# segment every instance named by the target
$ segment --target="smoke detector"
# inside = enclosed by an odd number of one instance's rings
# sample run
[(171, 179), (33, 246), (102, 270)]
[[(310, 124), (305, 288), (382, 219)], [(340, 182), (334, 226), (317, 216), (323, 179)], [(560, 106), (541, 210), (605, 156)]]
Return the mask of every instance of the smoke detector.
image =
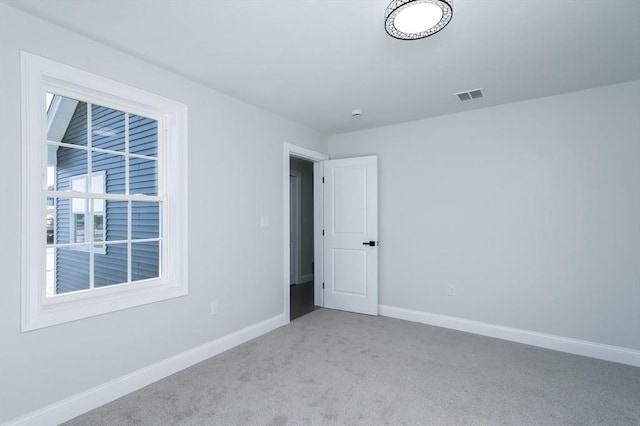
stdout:
[(483, 88), (478, 88), (480, 89), (475, 89), (473, 90), (456, 93), (455, 92), (454, 96), (457, 96), (460, 101), (468, 101), (474, 99), (479, 99), (484, 97)]

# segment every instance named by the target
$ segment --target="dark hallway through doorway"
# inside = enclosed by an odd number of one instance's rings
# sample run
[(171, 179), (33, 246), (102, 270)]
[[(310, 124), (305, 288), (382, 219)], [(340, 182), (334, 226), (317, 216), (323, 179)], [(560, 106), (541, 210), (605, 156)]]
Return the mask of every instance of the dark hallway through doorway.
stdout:
[(290, 319), (292, 320), (314, 310), (314, 203), (313, 194), (314, 168), (312, 162), (298, 158), (290, 158), (289, 182), (290, 186), (290, 295)]
[(293, 320), (313, 311), (314, 310), (320, 308), (314, 305), (314, 291), (313, 280), (305, 283), (290, 286), (290, 320)]

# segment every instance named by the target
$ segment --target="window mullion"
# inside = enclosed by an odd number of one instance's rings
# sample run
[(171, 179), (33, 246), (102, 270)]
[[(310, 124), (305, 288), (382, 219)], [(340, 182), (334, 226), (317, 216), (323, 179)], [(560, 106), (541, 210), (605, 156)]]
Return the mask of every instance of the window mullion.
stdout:
[[(48, 145), (59, 147), (64, 147), (82, 150), (88, 150), (88, 148), (84, 146), (79, 146), (79, 145), (61, 142), (52, 141), (48, 141)], [(98, 152), (113, 155), (118, 155), (123, 156), (126, 154), (120, 151), (102, 148), (97, 147), (93, 147), (90, 149), (94, 152)], [(157, 160), (157, 157), (146, 155), (134, 153), (129, 153), (130, 157), (143, 159), (151, 161)]]
[(132, 282), (132, 201), (128, 201), (127, 206), (127, 282), (130, 283)]
[[(130, 117), (128, 112), (125, 112), (125, 194), (130, 196)], [(132, 241), (131, 243), (132, 236), (132, 202), (130, 199), (127, 203), (127, 283), (132, 283)]]
[[(51, 247), (53, 248), (53, 274), (53, 295), (57, 294), (57, 265), (56, 267), (57, 249), (56, 244), (58, 241), (58, 198), (52, 198), (53, 200), (53, 243)], [(58, 177), (57, 174), (57, 169), (55, 169), (54, 172), (53, 190), (57, 190), (58, 183), (57, 182)], [(71, 230), (68, 231), (71, 232)]]
[[(88, 155), (87, 162), (87, 175), (89, 178), (92, 174), (92, 103), (87, 103), (87, 151)], [(90, 188), (87, 186), (86, 188), (88, 193)], [(90, 184), (90, 180), (86, 183)]]
[(165, 266), (168, 251), (166, 246), (165, 231), (165, 223), (166, 217), (165, 213), (168, 205), (166, 201), (167, 189), (166, 175), (168, 152), (168, 138), (167, 119), (158, 120), (158, 132), (159, 136), (158, 157), (157, 167), (158, 173), (158, 190), (157, 194), (164, 198), (160, 201), (159, 222), (159, 274), (164, 277), (168, 274)]
[(129, 183), (129, 166), (130, 168), (129, 161), (130, 148), (129, 146), (130, 142), (129, 137), (129, 113), (125, 112), (125, 194), (128, 195), (130, 194)]
[[(94, 228), (93, 217), (93, 200), (89, 198), (84, 202), (88, 208), (88, 221), (87, 219), (87, 215), (85, 215), (85, 242), (89, 241), (89, 288), (94, 290), (95, 282), (94, 274), (95, 272), (95, 263), (93, 237)], [(85, 187), (87, 192), (91, 193), (92, 175), (92, 135), (93, 131), (92, 122), (92, 104), (87, 102), (87, 152), (88, 156), (87, 163), (87, 174)], [(87, 233), (89, 236), (87, 239)]]
[(151, 202), (159, 202), (164, 200), (164, 197), (155, 195), (137, 194), (132, 195), (120, 194), (116, 194), (94, 193), (90, 194), (77, 191), (60, 191), (46, 190), (46, 197), (70, 198), (89, 199), (98, 199), (118, 201), (126, 201), (130, 200), (134, 201)]

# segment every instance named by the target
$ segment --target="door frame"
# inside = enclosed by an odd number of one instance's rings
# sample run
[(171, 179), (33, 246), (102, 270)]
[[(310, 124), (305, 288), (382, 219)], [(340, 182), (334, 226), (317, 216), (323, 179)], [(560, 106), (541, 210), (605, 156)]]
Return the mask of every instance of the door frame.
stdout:
[(313, 162), (314, 233), (314, 305), (323, 306), (322, 293), (323, 272), (322, 249), (322, 226), (323, 220), (322, 213), (323, 209), (322, 190), (322, 162), (329, 159), (328, 155), (299, 146), (285, 142), (283, 150), (283, 217), (284, 221), (283, 225), (283, 282), (284, 304), (283, 308), (286, 323), (290, 323), (290, 182), (289, 178), (291, 157)]
[(290, 187), (290, 226), (293, 230), (290, 234), (294, 244), (296, 248), (293, 253), (289, 253), (293, 263), (290, 266), (293, 273), (293, 282), (290, 281), (290, 284), (300, 284), (301, 276), (301, 223), (301, 173), (296, 170), (290, 170), (289, 174), (290, 182), (292, 182), (291, 178), (295, 178), (294, 193), (291, 192), (291, 184)]

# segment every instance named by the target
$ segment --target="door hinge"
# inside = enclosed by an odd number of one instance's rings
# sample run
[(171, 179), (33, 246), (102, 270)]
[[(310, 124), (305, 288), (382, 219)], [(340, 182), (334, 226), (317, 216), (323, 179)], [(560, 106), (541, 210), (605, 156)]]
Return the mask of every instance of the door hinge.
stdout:
[(325, 234), (325, 230), (323, 228), (322, 232), (322, 236), (326, 235)]
[(325, 179), (326, 178), (322, 177), (322, 183), (325, 183)]
[(323, 281), (322, 286), (323, 290), (325, 288), (325, 284)]

